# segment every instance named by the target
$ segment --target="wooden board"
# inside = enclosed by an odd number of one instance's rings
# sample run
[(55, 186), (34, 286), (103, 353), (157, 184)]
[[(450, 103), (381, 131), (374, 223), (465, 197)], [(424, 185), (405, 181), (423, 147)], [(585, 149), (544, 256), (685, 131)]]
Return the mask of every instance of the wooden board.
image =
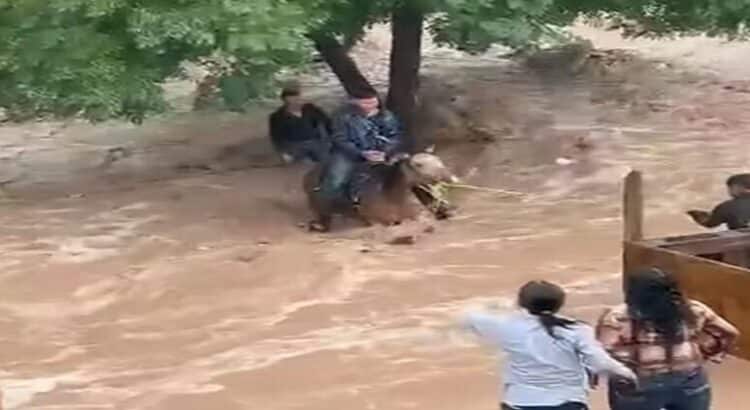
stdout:
[(655, 246), (653, 241), (632, 242), (627, 240), (624, 244), (624, 268), (626, 273), (645, 267), (656, 267), (673, 273), (679, 281), (681, 287), (688, 297), (705, 303), (740, 329), (742, 334), (735, 354), (750, 361), (750, 270), (684, 253), (671, 249)]
[(683, 290), (687, 296), (705, 303), (739, 328), (741, 334), (736, 355), (750, 361), (750, 229), (742, 230), (696, 234), (644, 240), (644, 199), (641, 173), (633, 170), (624, 180), (623, 208), (624, 248), (623, 260), (624, 278), (627, 273), (641, 268), (656, 267), (670, 272), (676, 276)]
[(746, 230), (735, 230), (712, 233), (662, 238), (645, 241), (649, 246), (660, 247), (683, 253), (694, 255), (700, 255), (722, 253), (733, 251), (750, 249), (750, 232)]
[(643, 209), (644, 204), (642, 182), (642, 174), (638, 171), (631, 171), (626, 177), (624, 182), (623, 205), (623, 235), (625, 241), (635, 241), (640, 240), (644, 237), (643, 228), (643, 220), (644, 216)]

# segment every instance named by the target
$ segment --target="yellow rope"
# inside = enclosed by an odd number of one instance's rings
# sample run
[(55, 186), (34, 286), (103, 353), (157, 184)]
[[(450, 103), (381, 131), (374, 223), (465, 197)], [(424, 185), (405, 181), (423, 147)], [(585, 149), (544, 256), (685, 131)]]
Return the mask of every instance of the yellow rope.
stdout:
[(435, 201), (429, 207), (432, 212), (437, 211), (440, 207), (449, 205), (444, 188), (451, 188), (466, 189), (497, 194), (504, 195), (511, 195), (520, 196), (525, 195), (520, 192), (500, 189), (496, 189), (465, 184), (445, 183), (417, 185), (417, 187), (430, 195)]
[(505, 195), (512, 195), (521, 196), (526, 194), (516, 191), (490, 188), (471, 185), (461, 184), (448, 183), (444, 185), (451, 188), (465, 189), (485, 192), (498, 194)]

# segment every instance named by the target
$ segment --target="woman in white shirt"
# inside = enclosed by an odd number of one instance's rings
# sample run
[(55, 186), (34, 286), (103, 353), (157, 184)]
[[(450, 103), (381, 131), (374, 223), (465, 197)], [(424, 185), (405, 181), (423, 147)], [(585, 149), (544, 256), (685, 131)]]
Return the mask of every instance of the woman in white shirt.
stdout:
[(636, 375), (628, 368), (608, 355), (596, 339), (592, 328), (580, 322), (556, 315), (565, 302), (565, 292), (557, 285), (543, 281), (534, 281), (526, 284), (519, 290), (518, 301), (521, 312), (498, 316), (477, 312), (468, 313), (465, 319), (465, 325), (489, 344), (506, 353), (504, 382), (501, 389), (503, 410), (587, 410), (587, 391), (590, 384), (589, 371), (599, 374), (613, 375), (632, 381), (636, 381)]

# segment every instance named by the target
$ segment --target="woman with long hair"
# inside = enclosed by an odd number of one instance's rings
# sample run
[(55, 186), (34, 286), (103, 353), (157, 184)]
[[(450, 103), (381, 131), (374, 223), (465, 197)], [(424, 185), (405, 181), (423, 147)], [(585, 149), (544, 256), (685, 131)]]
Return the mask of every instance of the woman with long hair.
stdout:
[(702, 303), (688, 299), (683, 295), (673, 275), (655, 268), (650, 268), (627, 274), (625, 282), (625, 304), (610, 309), (600, 318), (597, 328), (598, 339), (614, 357), (635, 371), (639, 378), (637, 389), (610, 379), (609, 392), (610, 407), (614, 410), (706, 410), (710, 408), (711, 390), (704, 368), (706, 361), (720, 361), (732, 347), (739, 334), (737, 329)]
[(468, 314), (465, 319), (466, 326), (494, 347), (507, 353), (504, 380), (501, 391), (503, 410), (587, 410), (587, 390), (589, 386), (589, 370), (597, 373), (612, 374), (628, 380), (634, 380), (635, 376), (631, 370), (610, 357), (595, 339), (593, 329), (580, 322), (557, 315), (565, 300), (565, 292), (557, 285), (543, 281), (532, 281), (520, 288), (517, 301), (523, 311), (502, 316), (476, 312)]

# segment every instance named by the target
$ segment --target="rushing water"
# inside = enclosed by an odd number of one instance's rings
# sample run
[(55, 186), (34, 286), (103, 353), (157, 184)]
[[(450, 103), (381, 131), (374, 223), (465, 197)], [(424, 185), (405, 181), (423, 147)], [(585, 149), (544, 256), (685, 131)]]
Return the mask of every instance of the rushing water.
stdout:
[[(441, 154), (472, 184), (522, 192), (519, 196), (477, 191), (455, 192), (461, 213), (409, 247), (383, 246), (375, 229), (346, 228), (327, 236), (308, 235), (295, 226), (306, 217), (298, 185), (301, 170), (264, 169), (221, 175), (204, 175), (147, 183), (91, 195), (9, 203), (0, 214), (0, 300), (1, 318), (0, 381), (6, 409), (193, 409), (197, 410), (270, 409), (492, 409), (496, 401), (492, 362), (454, 325), (462, 310), (488, 305), (500, 310), (512, 309), (515, 288), (530, 278), (546, 278), (565, 283), (571, 294), (570, 313), (591, 319), (608, 304), (616, 302), (620, 251), (620, 182), (629, 169), (645, 171), (648, 235), (697, 231), (681, 213), (691, 207), (709, 207), (724, 197), (723, 179), (745, 168), (750, 158), (745, 124), (736, 117), (730, 127), (678, 127), (669, 115), (605, 121), (576, 89), (517, 89), (555, 114), (554, 127), (528, 138), (502, 140), (488, 146), (447, 147)], [(579, 153), (555, 135), (585, 135), (594, 147)], [(558, 166), (556, 158), (567, 155), (576, 163)], [(730, 389), (733, 377), (720, 373), (717, 377)], [(734, 362), (731, 372), (746, 371)]]

